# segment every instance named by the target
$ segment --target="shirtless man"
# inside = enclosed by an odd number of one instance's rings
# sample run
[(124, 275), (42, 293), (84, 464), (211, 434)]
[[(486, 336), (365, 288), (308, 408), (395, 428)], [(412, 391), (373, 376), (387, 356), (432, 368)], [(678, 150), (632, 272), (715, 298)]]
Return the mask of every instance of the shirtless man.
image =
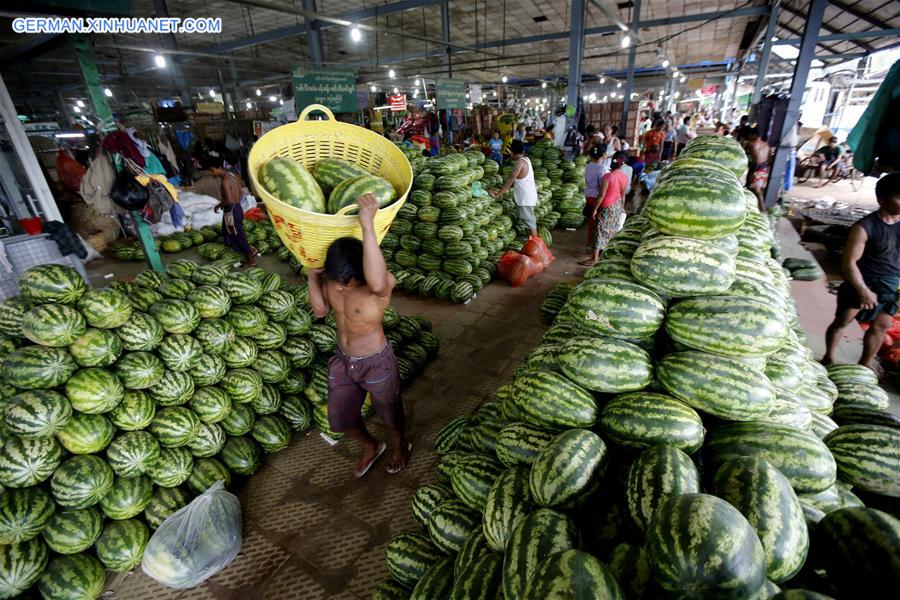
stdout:
[(747, 140), (745, 144), (745, 148), (749, 161), (748, 187), (756, 196), (758, 200), (758, 207), (761, 212), (765, 212), (764, 195), (769, 176), (769, 157), (771, 149), (767, 143), (761, 139), (758, 128), (749, 128)]
[(412, 447), (404, 433), (404, 414), (400, 394), (400, 383), (396, 359), (382, 328), (383, 313), (389, 304), (396, 280), (387, 270), (383, 256), (378, 246), (373, 220), (378, 208), (378, 201), (369, 193), (357, 200), (364, 241), (348, 237), (334, 240), (327, 253), (324, 269), (311, 269), (309, 279), (309, 297), (316, 316), (323, 319), (332, 308), (337, 319), (338, 349), (329, 362), (328, 411), (329, 426), (333, 431), (345, 433), (362, 444), (363, 452), (354, 469), (354, 476), (363, 477), (388, 446), (377, 440), (367, 431), (360, 414), (367, 392), (371, 395), (374, 408), (384, 423), (393, 433), (394, 448), (390, 462), (386, 469), (390, 473), (397, 473), (407, 465)]

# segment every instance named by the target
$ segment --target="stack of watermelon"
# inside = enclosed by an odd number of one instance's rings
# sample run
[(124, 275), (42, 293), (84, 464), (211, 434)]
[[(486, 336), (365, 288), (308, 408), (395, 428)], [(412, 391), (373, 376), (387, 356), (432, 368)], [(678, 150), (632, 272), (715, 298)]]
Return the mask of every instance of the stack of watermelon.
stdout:
[[(170, 263), (165, 274), (145, 270), (132, 282), (116, 282), (106, 289), (90, 290), (75, 269), (53, 264), (32, 268), (19, 280), (22, 295), (0, 304), (0, 485), (0, 597), (13, 597), (36, 584), (44, 598), (96, 598), (103, 590), (105, 570), (127, 571), (139, 564), (151, 532), (167, 517), (218, 480), (230, 481), (232, 473), (247, 476), (258, 470), (264, 454), (286, 448), (293, 432), (314, 426), (335, 438), (327, 423), (327, 360), (336, 349), (337, 337), (333, 315), (322, 324), (314, 322), (305, 285), (287, 286), (280, 276), (257, 268), (232, 273), (228, 259), (203, 265), (181, 258)], [(437, 351), (438, 343), (426, 318), (400, 316), (391, 307), (385, 313), (385, 330), (397, 354), (401, 379), (408, 382)]]
[[(195, 230), (180, 232), (158, 237), (154, 240), (157, 249), (165, 253), (176, 253), (192, 247), (201, 245), (221, 237), (221, 227), (209, 225)], [(139, 241), (115, 243), (110, 249), (113, 256), (119, 260), (128, 261), (144, 261), (144, 253)]]
[(466, 302), (493, 278), (496, 265), (505, 248), (516, 239), (514, 207), (508, 198), (499, 202), (486, 195), (473, 197), (473, 184), (477, 182), (487, 189), (494, 189), (502, 184), (496, 163), (488, 160), (480, 152), (467, 152), (427, 160), (427, 170), (415, 176), (412, 193), (382, 241), (381, 247), (389, 268), (396, 278), (400, 288), (411, 293), (459, 302)]
[(643, 213), (631, 219), (584, 281), (572, 289), (558, 288), (542, 312), (555, 319), (538, 346), (526, 357), (513, 379), (472, 415), (454, 419), (437, 434), (438, 480), (417, 489), (411, 506), (422, 531), (398, 535), (388, 543), (386, 558), (390, 577), (377, 588), (374, 598), (567, 598), (799, 598), (878, 597), (898, 583), (900, 543), (900, 419), (886, 411), (888, 399), (871, 371), (858, 365), (823, 367), (814, 361), (798, 325), (789, 287), (780, 265), (771, 259), (772, 231), (737, 181), (747, 167), (742, 149), (725, 138), (697, 138), (662, 175)]

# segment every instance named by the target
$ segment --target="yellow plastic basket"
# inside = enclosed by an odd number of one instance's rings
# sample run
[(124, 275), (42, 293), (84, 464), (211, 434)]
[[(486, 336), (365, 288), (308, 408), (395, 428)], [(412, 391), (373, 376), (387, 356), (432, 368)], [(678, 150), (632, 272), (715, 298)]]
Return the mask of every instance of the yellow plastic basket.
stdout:
[[(257, 197), (263, 200), (281, 239), (301, 263), (312, 268), (322, 268), (328, 247), (337, 238), (351, 236), (362, 239), (362, 232), (357, 216), (321, 214), (299, 209), (281, 201), (265, 190), (258, 182), (257, 175), (262, 165), (273, 157), (286, 157), (296, 160), (311, 170), (318, 161), (324, 158), (340, 158), (356, 164), (389, 181), (398, 192), (398, 199), (377, 212), (374, 223), (379, 244), (406, 199), (412, 184), (413, 175), (411, 166), (403, 152), (390, 141), (378, 134), (361, 127), (336, 121), (331, 111), (323, 105), (310, 105), (303, 110), (296, 122), (278, 127), (263, 135), (252, 147), (248, 160), (250, 178)], [(319, 111), (327, 115), (328, 120), (305, 120), (312, 111)]]

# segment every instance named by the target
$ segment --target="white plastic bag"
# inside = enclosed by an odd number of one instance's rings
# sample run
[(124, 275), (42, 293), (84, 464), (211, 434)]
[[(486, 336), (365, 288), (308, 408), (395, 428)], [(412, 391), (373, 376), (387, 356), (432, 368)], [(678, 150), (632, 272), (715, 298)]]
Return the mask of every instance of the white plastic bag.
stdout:
[(242, 544), (240, 503), (237, 497), (224, 489), (223, 481), (217, 481), (193, 501), (170, 516), (160, 525), (147, 544), (142, 561), (142, 570), (150, 577), (169, 587), (182, 589), (195, 587), (228, 565), (237, 555)]

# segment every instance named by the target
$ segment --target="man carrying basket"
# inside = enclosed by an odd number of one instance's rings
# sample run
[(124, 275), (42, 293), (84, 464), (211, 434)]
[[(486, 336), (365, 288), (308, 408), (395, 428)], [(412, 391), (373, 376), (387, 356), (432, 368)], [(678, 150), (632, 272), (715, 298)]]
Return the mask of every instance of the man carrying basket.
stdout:
[(363, 242), (351, 237), (339, 238), (332, 243), (327, 252), (324, 269), (311, 269), (309, 276), (309, 297), (316, 316), (323, 319), (332, 308), (337, 319), (338, 349), (329, 362), (328, 407), (329, 426), (333, 431), (344, 433), (363, 444), (363, 453), (353, 470), (356, 477), (364, 476), (388, 446), (368, 433), (361, 417), (361, 411), (367, 392), (371, 395), (374, 408), (384, 423), (393, 432), (394, 450), (386, 470), (390, 473), (400, 472), (408, 462), (412, 447), (404, 433), (404, 414), (400, 394), (400, 382), (396, 358), (382, 328), (384, 310), (389, 306), (396, 280), (387, 270), (375, 233), (374, 221), (379, 205), (374, 196), (366, 194), (358, 199), (360, 223), (362, 227)]

